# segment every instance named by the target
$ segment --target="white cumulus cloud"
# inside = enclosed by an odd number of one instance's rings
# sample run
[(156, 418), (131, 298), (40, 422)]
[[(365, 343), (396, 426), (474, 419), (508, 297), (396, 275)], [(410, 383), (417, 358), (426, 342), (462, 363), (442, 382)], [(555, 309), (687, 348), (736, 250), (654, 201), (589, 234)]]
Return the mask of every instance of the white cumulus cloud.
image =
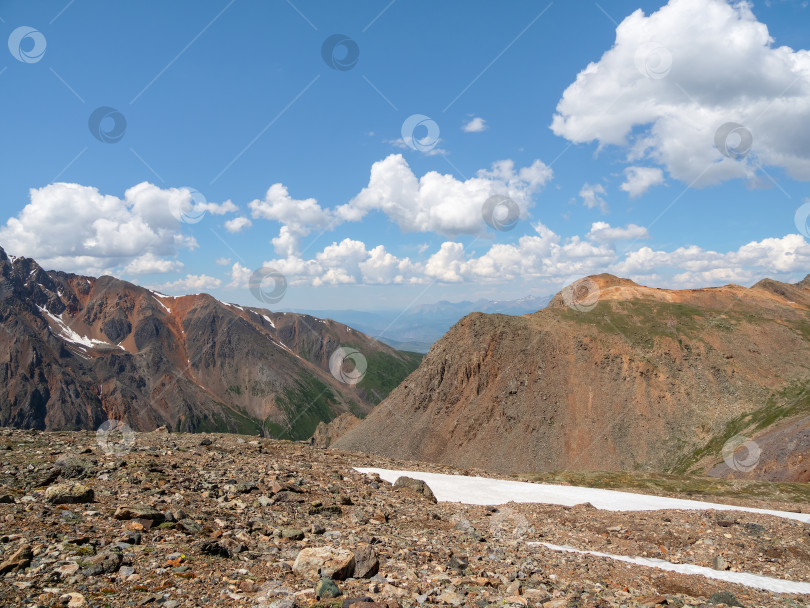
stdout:
[(469, 133), (476, 133), (485, 131), (488, 127), (485, 120), (480, 117), (474, 117), (461, 127), (463, 131)]
[(291, 197), (286, 186), (280, 183), (275, 183), (268, 189), (263, 200), (256, 199), (248, 204), (254, 219), (261, 219), (272, 220), (283, 224), (278, 237), (271, 240), (277, 253), (283, 255), (292, 255), (298, 251), (301, 238), (306, 236), (314, 230), (321, 230), (326, 229), (334, 225), (334, 219), (330, 210), (322, 208), (314, 198), (298, 200)]
[[(197, 248), (195, 238), (183, 234), (180, 221), (173, 214), (177, 209), (195, 205), (189, 189), (160, 188), (146, 181), (126, 190), (122, 198), (100, 193), (98, 189), (73, 183), (56, 183), (30, 190), (30, 201), (16, 216), (9, 219), (0, 229), (0, 243), (12, 254), (33, 257), (44, 267), (96, 275), (124, 270), (133, 274), (176, 271), (181, 265), (174, 259), (180, 250)], [(208, 211), (229, 209), (232, 202), (220, 204), (204, 203)]]
[(240, 216), (227, 221), (226, 221), (224, 225), (227, 230), (232, 233), (238, 233), (247, 228), (252, 226), (251, 220), (244, 216)]
[(660, 168), (654, 167), (631, 166), (624, 169), (625, 181), (618, 187), (623, 191), (627, 192), (632, 199), (640, 196), (647, 192), (652, 186), (663, 184), (664, 180), (663, 172)]
[(197, 293), (207, 290), (217, 289), (223, 283), (220, 279), (203, 274), (197, 275), (188, 274), (184, 277), (175, 281), (165, 283), (159, 286), (160, 290), (182, 294)]
[(628, 162), (643, 160), (663, 166), (672, 177), (699, 188), (734, 178), (753, 180), (759, 166), (781, 167), (795, 179), (810, 180), (810, 138), (806, 129), (796, 127), (810, 123), (810, 52), (776, 45), (767, 28), (753, 14), (750, 2), (718, 0), (673, 0), (647, 17), (640, 8), (622, 21), (616, 29), (615, 43), (599, 60), (588, 65), (562, 94), (551, 127), (555, 133), (575, 143), (598, 142), (600, 148), (609, 145), (626, 147)]
[(607, 213), (608, 207), (606, 200), (605, 201), (606, 192), (605, 188), (600, 184), (596, 184), (592, 185), (586, 182), (582, 187), (579, 193), (584, 205), (588, 208), (593, 208), (598, 207), (602, 213)]
[(487, 198), (496, 194), (508, 196), (518, 205), (524, 218), (532, 203), (532, 195), (538, 192), (553, 176), (552, 170), (538, 159), (530, 166), (517, 169), (512, 160), (497, 161), (490, 169), (480, 169), (474, 177), (461, 181), (450, 175), (431, 171), (420, 177), (416, 176), (402, 155), (394, 154), (373, 164), (368, 185), (348, 203), (337, 208), (335, 213), (342, 221), (359, 221), (372, 211), (381, 211), (405, 232), (433, 232), (445, 235), (475, 234), (484, 232), (485, 225), (482, 216), (482, 207)]

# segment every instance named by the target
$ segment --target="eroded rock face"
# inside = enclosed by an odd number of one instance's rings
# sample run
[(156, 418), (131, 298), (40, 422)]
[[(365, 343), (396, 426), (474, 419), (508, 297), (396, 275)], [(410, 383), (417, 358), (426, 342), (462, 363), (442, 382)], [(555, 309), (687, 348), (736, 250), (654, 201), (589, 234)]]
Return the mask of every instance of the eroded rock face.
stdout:
[[(330, 445), (335, 450), (361, 451), (383, 456), (481, 468), (502, 473), (562, 470), (591, 470), (706, 471), (721, 461), (722, 435), (728, 422), (737, 420), (744, 433), (747, 414), (760, 412), (759, 420), (772, 420), (769, 403), (790, 405), (806, 386), (806, 361), (810, 360), (810, 340), (805, 329), (810, 318), (810, 281), (791, 285), (766, 280), (749, 289), (737, 286), (677, 291), (649, 288), (609, 275), (588, 278), (598, 288), (596, 300), (570, 301), (580, 296), (563, 291), (542, 311), (520, 317), (474, 313), (459, 321), (428, 353), (421, 364), (377, 409)], [(799, 441), (798, 429), (784, 445), (806, 453), (807, 441)], [(764, 474), (764, 467), (757, 467), (750, 474)], [(705, 446), (711, 449), (702, 461)]]

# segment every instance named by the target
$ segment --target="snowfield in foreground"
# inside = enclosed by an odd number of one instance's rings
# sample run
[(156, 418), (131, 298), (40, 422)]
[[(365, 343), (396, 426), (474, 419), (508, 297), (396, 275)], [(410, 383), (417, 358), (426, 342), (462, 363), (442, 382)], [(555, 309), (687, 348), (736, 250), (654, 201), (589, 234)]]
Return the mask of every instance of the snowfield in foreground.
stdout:
[(401, 471), (373, 468), (355, 468), (363, 474), (377, 473), (383, 480), (393, 483), (401, 475), (425, 481), (439, 501), (479, 505), (494, 505), (510, 503), (536, 503), (572, 506), (588, 502), (598, 509), (613, 511), (641, 511), (674, 509), (687, 510), (704, 510), (708, 509), (749, 512), (770, 515), (810, 523), (810, 514), (761, 509), (617, 491), (582, 487), (532, 483), (479, 477), (440, 474), (415, 471)]
[[(383, 480), (393, 483), (402, 476), (420, 479), (428, 484), (438, 501), (478, 505), (498, 505), (508, 503), (536, 503), (572, 506), (587, 502), (599, 509), (614, 511), (683, 510), (704, 510), (709, 509), (758, 513), (810, 523), (810, 514), (795, 513), (664, 497), (582, 487), (532, 483), (468, 476), (439, 474), (416, 471), (402, 471), (373, 468), (355, 468), (363, 474), (377, 473)], [(743, 572), (722, 571), (690, 564), (679, 564), (652, 558), (622, 556), (540, 542), (529, 542), (530, 546), (544, 547), (550, 550), (583, 554), (690, 575), (697, 575), (778, 593), (791, 593), (810, 594), (810, 583), (792, 581)]]

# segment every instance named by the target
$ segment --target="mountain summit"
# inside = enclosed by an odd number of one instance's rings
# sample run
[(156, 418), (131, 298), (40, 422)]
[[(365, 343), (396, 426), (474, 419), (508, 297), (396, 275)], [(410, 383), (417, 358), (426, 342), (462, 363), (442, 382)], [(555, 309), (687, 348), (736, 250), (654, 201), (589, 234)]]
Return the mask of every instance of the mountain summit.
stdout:
[[(171, 297), (107, 276), (96, 278), (45, 270), (29, 258), (10, 258), (0, 247), (0, 376), (4, 383), (0, 398), (0, 425), (53, 430), (95, 429), (108, 419), (122, 420), (135, 430), (146, 431), (164, 425), (179, 431), (233, 431), (301, 439), (311, 435), (318, 423), (348, 411), (363, 416), (416, 366), (419, 356), (395, 350), (343, 324), (308, 316), (226, 304), (206, 294)], [(340, 345), (360, 350), (367, 362), (366, 374), (358, 384), (342, 382), (330, 373), (329, 358)]]

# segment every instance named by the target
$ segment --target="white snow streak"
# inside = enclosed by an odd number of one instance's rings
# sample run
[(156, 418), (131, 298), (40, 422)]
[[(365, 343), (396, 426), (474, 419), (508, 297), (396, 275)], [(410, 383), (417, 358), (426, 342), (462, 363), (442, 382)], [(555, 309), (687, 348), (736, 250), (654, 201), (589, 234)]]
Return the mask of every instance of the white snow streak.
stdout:
[(632, 557), (610, 554), (594, 551), (581, 550), (568, 546), (561, 546), (543, 542), (528, 542), (529, 546), (542, 546), (555, 551), (567, 552), (607, 558), (623, 562), (689, 575), (697, 575), (726, 582), (733, 583), (777, 593), (810, 594), (810, 583), (804, 582), (798, 582), (742, 572), (723, 571), (690, 564), (677, 564), (654, 558)]
[[(80, 335), (64, 323), (60, 315), (58, 318), (45, 308), (37, 306), (39, 310), (47, 315), (57, 326), (59, 330), (57, 336), (64, 340), (84, 347), (91, 348), (100, 345), (111, 347), (117, 346), (107, 342)], [(123, 346), (117, 345), (121, 350), (125, 350)]]
[(171, 310), (155, 295), (154, 298), (157, 303), (168, 313), (171, 314)]
[(412, 471), (399, 471), (371, 468), (356, 468), (361, 473), (378, 473), (381, 478), (392, 483), (402, 475), (426, 481), (439, 501), (484, 505), (496, 505), (510, 502), (523, 503), (539, 503), (572, 506), (588, 502), (598, 509), (613, 511), (643, 511), (672, 509), (699, 510), (710, 509), (732, 511), (741, 511), (781, 517), (810, 524), (810, 514), (796, 513), (665, 497), (583, 487), (542, 484), (456, 475), (449, 475)]

